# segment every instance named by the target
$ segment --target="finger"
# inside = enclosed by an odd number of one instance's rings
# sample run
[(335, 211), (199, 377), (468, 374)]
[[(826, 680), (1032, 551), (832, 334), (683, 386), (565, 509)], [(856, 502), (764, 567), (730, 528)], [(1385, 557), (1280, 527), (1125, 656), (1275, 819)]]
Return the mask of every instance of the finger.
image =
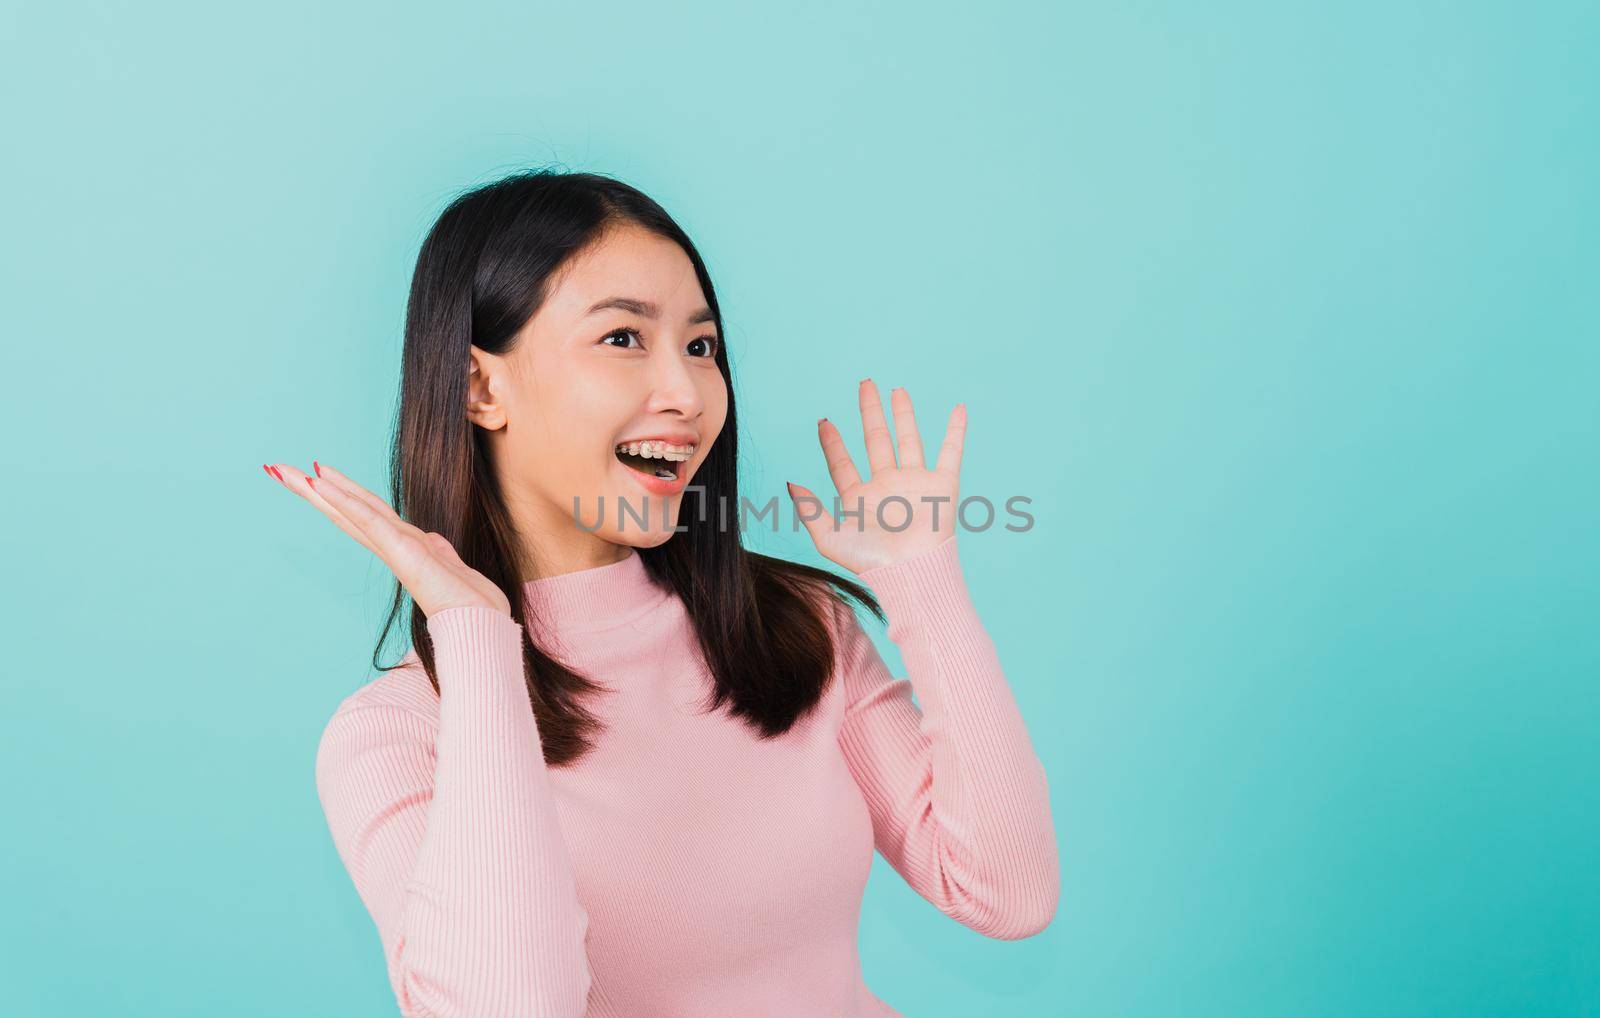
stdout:
[(870, 468), (874, 476), (881, 472), (894, 469), (895, 463), (892, 439), (875, 383), (868, 377), (862, 380), (859, 390), (859, 401), (864, 435)]
[(819, 437), (831, 478), (837, 490), (842, 494), (860, 482), (860, 477), (841, 435), (837, 428), (826, 417), (818, 421)]
[(432, 557), (417, 528), (407, 526), (410, 532), (401, 529), (390, 516), (376, 509), (365, 500), (345, 490), (329, 469), (324, 467), (324, 476), (310, 481), (315, 491), (367, 536), (365, 543), (391, 570), (409, 590), (422, 557)]
[(335, 468), (326, 464), (315, 463), (320, 476), (326, 476), (338, 483), (341, 488), (359, 499), (383, 517), (400, 533), (418, 541), (424, 541), (426, 534), (423, 530), (401, 517), (388, 502), (357, 483)]
[[(791, 498), (795, 502), (796, 516), (805, 527), (820, 551), (824, 549), (829, 538), (824, 535), (831, 535), (835, 528), (831, 516), (823, 506), (822, 500), (807, 488), (792, 482), (786, 482)], [(801, 507), (800, 497), (815, 499), (815, 503), (806, 502), (806, 508), (815, 510), (821, 514), (813, 518), (799, 511)]]
[(965, 404), (958, 404), (952, 411), (937, 460), (936, 471), (954, 476), (959, 474), (967, 421)]
[(310, 476), (289, 464), (274, 464), (285, 486), (303, 497), (326, 516), (338, 527), (376, 555), (377, 551), (364, 531), (312, 487)]
[(319, 478), (327, 476), (338, 482), (342, 489), (360, 499), (376, 511), (388, 517), (392, 523), (403, 528), (408, 528), (420, 539), (422, 531), (403, 520), (388, 502), (365, 488), (334, 467), (319, 462), (315, 464)]
[(891, 405), (894, 418), (894, 426), (899, 462), (901, 468), (924, 467), (923, 447), (909, 395), (903, 387), (897, 387), (891, 390)]

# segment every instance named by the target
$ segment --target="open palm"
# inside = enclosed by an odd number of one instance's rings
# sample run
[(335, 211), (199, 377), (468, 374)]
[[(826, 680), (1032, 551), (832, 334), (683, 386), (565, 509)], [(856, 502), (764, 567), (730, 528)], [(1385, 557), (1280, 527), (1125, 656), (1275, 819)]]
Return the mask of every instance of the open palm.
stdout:
[(266, 473), (314, 506), (343, 531), (377, 556), (392, 572), (426, 617), (456, 607), (480, 606), (510, 616), (510, 602), (503, 590), (481, 573), (467, 565), (447, 538), (436, 532), (425, 532), (399, 516), (388, 503), (335, 468), (314, 461), (316, 476), (308, 475), (289, 464), (262, 464)]
[(838, 497), (839, 519), (827, 510), (833, 505), (797, 483), (788, 485), (798, 513), (819, 552), (826, 558), (856, 573), (906, 560), (941, 543), (955, 533), (960, 467), (966, 424), (965, 404), (958, 404), (951, 413), (934, 468), (925, 466), (922, 443), (909, 396), (902, 387), (890, 391), (895, 430), (892, 437), (876, 386), (869, 377), (860, 383), (859, 403), (871, 477), (862, 479), (837, 428), (825, 418), (818, 421), (819, 438)]

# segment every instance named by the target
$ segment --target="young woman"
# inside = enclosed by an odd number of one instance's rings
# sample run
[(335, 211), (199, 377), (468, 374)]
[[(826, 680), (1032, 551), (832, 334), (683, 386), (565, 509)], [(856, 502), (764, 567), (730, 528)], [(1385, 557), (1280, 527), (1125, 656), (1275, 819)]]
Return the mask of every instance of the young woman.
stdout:
[[(791, 484), (790, 499), (821, 554), (857, 579), (758, 554), (742, 547), (734, 395), (718, 303), (700, 254), (667, 212), (637, 190), (602, 175), (527, 171), (465, 193), (447, 207), (422, 245), (410, 290), (390, 503), (323, 463), (309, 475), (284, 463), (266, 470), (385, 562), (398, 581), (379, 649), (409, 594), (411, 651), (345, 699), (325, 727), (315, 779), (336, 847), (376, 925), (401, 1013), (420, 1016), (895, 1016), (863, 983), (857, 949), (858, 914), (874, 846), (917, 892), (948, 916), (991, 938), (1024, 938), (1045, 928), (1057, 907), (1059, 871), (1045, 775), (963, 579), (954, 534), (965, 409), (954, 410), (935, 464), (927, 466), (908, 395), (893, 391), (893, 439), (874, 384), (863, 379), (859, 401), (870, 471), (859, 473), (833, 424), (819, 420), (819, 440), (839, 496), (829, 513), (808, 489)], [(846, 596), (885, 620), (910, 677), (891, 676)]]

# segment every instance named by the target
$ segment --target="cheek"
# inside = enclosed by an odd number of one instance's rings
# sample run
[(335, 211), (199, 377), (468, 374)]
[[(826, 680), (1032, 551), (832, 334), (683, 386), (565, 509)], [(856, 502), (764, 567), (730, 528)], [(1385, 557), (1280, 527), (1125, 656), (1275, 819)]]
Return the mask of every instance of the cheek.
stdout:
[(542, 385), (531, 397), (519, 438), (520, 458), (535, 474), (535, 484), (549, 493), (560, 494), (593, 487), (614, 461), (607, 443), (627, 416), (627, 408), (617, 403), (619, 388), (582, 372), (568, 372), (560, 385)]
[(614, 419), (615, 409), (611, 404), (619, 399), (616, 383), (603, 371), (585, 370), (582, 366), (566, 364), (559, 373), (552, 372), (538, 389), (544, 411), (540, 427), (558, 434), (579, 429), (592, 436), (605, 420)]
[(718, 372), (712, 381), (706, 385), (702, 396), (704, 408), (706, 434), (719, 436), (727, 417), (728, 394), (726, 382)]

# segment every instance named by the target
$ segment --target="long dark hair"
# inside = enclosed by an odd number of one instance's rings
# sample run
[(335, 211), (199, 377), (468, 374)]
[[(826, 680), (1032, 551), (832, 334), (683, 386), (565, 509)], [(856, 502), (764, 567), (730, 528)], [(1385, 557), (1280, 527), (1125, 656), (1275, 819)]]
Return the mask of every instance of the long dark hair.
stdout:
[[(507, 591), (515, 620), (523, 624), (525, 674), (547, 764), (561, 765), (581, 758), (601, 723), (583, 704), (584, 695), (602, 688), (544, 652), (531, 637), (517, 564), (528, 559), (489, 464), (486, 435), (466, 416), (469, 345), (502, 355), (548, 296), (554, 273), (612, 225), (634, 223), (678, 244), (693, 265), (720, 337), (726, 335), (709, 273), (691, 240), (660, 205), (633, 187), (603, 174), (523, 170), (456, 195), (431, 228), (419, 251), (407, 305), (400, 396), (390, 462), (392, 505), (406, 521), (447, 538), (467, 564)], [(883, 622), (883, 611), (866, 587), (830, 572), (744, 549), (739, 527), (718, 526), (714, 505), (738, 509), (736, 400), (724, 343), (718, 343), (714, 359), (728, 386), (726, 425), (699, 469), (681, 507), (678, 532), (657, 548), (636, 548), (649, 577), (681, 597), (714, 683), (711, 711), (731, 701), (730, 711), (768, 738), (782, 734), (819, 702), (831, 677), (834, 649), (825, 615), (849, 595)], [(410, 639), (436, 693), (440, 689), (423, 611), (411, 603)], [(408, 597), (399, 581), (372, 662), (382, 672), (400, 666), (380, 664), (379, 655)]]

